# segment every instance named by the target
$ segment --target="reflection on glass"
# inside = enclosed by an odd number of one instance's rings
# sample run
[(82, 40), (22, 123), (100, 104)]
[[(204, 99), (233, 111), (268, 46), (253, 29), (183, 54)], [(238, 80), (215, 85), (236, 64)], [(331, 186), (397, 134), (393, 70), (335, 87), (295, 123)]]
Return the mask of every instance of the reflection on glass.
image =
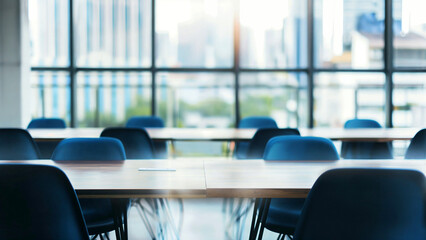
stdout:
[(245, 0), (240, 2), (240, 18), (241, 28), (240, 32), (241, 44), (241, 66), (245, 68), (293, 68), (306, 66), (307, 46), (307, 5), (306, 0), (266, 0), (262, 1), (254, 0)]
[(426, 75), (425, 73), (398, 73), (394, 75), (394, 84), (393, 101), (394, 105), (393, 120), (394, 127), (426, 127)]
[(400, 67), (426, 67), (426, 15), (424, 11), (426, 8), (426, 1), (422, 0), (393, 0), (394, 30), (394, 65)]
[(70, 79), (68, 74), (64, 72), (31, 72), (31, 111), (32, 118), (51, 117), (64, 119), (69, 126), (70, 118)]
[(232, 67), (233, 63), (233, 0), (158, 0), (156, 3), (156, 63), (158, 67), (205, 67), (209, 68), (220, 67)]
[(166, 126), (171, 127), (211, 127), (226, 128), (234, 125), (235, 120), (234, 103), (235, 105), (234, 82), (233, 74), (223, 73), (159, 73), (156, 78), (157, 100), (157, 114), (165, 120)]
[(306, 85), (306, 75), (301, 73), (244, 73), (240, 75), (240, 110), (242, 118), (250, 116), (269, 116), (275, 119), (279, 127), (307, 127), (307, 113), (308, 113)]
[(385, 75), (380, 73), (321, 73), (315, 75), (314, 102), (314, 125), (317, 127), (342, 127), (347, 120), (354, 118), (363, 118), (374, 119), (384, 126), (385, 122), (385, 114), (384, 110), (385, 100), (385, 92), (384, 87), (385, 79)]
[(74, 0), (74, 7), (76, 56), (76, 62), (78, 66), (91, 67), (149, 67), (151, 64), (151, 0), (129, 0), (125, 1), (103, 0)]
[(315, 20), (315, 66), (321, 68), (342, 68), (369, 69), (382, 68), (384, 65), (383, 60), (384, 36), (384, 0), (319, 0), (314, 2)]
[(31, 46), (31, 66), (65, 66), (69, 64), (69, 55), (68, 51), (69, 47), (69, 6), (68, 1), (60, 0), (28, 0), (28, 11)]
[(151, 73), (119, 72), (86, 72), (77, 74), (77, 114), (79, 127), (107, 127), (111, 126), (124, 125), (129, 117), (139, 115), (151, 115)]

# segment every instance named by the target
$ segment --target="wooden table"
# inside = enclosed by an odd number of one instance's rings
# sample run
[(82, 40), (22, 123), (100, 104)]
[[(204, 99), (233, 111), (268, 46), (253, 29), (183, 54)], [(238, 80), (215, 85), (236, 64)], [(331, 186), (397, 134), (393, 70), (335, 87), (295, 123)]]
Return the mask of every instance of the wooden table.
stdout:
[[(23, 163), (52, 165), (60, 168), (65, 172), (76, 191), (79, 197), (84, 198), (182, 198), (206, 198), (206, 193), (204, 166), (204, 161), (194, 161), (186, 160), (182, 161), (164, 160), (130, 160), (114, 162), (108, 161), (80, 161), (76, 162), (64, 161), (38, 160), (33, 160), (29, 161), (0, 161), (0, 163)], [(172, 168), (177, 171), (138, 171), (139, 168)]]
[[(234, 197), (239, 198), (272, 198), (276, 197), (285, 198), (304, 198), (318, 177), (327, 170), (335, 168), (393, 168), (416, 169), (426, 174), (426, 160), (346, 160), (315, 162), (304, 161), (300, 162), (289, 162), (254, 160), (227, 160), (223, 158), (213, 159), (204, 159), (188, 158), (176, 160), (128, 160), (116, 163), (106, 162), (54, 162), (50, 160), (20, 161), (1, 161), (1, 163), (13, 162), (54, 165), (62, 169), (67, 175), (80, 197), (89, 198), (216, 198)], [(142, 172), (137, 169), (142, 167), (149, 168), (175, 168), (175, 172)]]
[(207, 197), (213, 198), (216, 197), (225, 198), (229, 197), (238, 198), (305, 198), (316, 180), (321, 174), (330, 169), (339, 168), (391, 168), (414, 169), (421, 171), (426, 175), (426, 160), (345, 160), (316, 162), (310, 161), (275, 161), (253, 160), (234, 160), (232, 161), (205, 161), (205, 172), (207, 193)]
[[(151, 138), (155, 140), (180, 141), (247, 141), (251, 139), (255, 133), (257, 129), (240, 129), (228, 128), (224, 129), (216, 128), (148, 128), (147, 130)], [(360, 129), (323, 128), (316, 128), (312, 129), (300, 128), (301, 136), (315, 136), (328, 138), (333, 140), (348, 141), (380, 141), (409, 140), (421, 129), (415, 128), (404, 128)], [(101, 128), (69, 128), (65, 129), (28, 129), (33, 138), (37, 140), (61, 140), (66, 138), (83, 137), (99, 137), (103, 129)]]

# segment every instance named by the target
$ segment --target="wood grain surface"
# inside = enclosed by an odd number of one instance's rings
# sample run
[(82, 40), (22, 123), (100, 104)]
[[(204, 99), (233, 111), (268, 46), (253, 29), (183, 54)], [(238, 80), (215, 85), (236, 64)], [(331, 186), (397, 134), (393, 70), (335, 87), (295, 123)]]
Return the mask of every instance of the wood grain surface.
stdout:
[[(50, 160), (12, 161), (0, 161), (0, 165), (4, 163), (21, 163), (55, 165), (66, 173), (79, 196), (86, 198), (175, 198), (221, 198), (233, 197), (242, 198), (305, 198), (317, 178), (325, 171), (336, 168), (391, 168), (416, 169), (426, 174), (426, 160), (349, 160), (327, 161), (275, 161), (253, 160), (233, 160), (222, 158), (213, 159), (193, 158), (186, 158), (175, 160), (128, 160), (115, 163), (102, 161), (94, 162), (54, 162)], [(159, 171), (145, 172), (138, 171), (139, 168), (173, 168), (177, 171)]]

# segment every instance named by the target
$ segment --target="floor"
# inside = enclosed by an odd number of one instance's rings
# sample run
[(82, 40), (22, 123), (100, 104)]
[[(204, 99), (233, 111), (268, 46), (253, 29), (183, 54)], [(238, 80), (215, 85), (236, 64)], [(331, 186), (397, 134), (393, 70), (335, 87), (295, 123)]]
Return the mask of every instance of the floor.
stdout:
[[(183, 201), (184, 209), (184, 215), (180, 239), (185, 240), (226, 240), (237, 239), (236, 233), (230, 233), (226, 234), (226, 223), (229, 222), (225, 216), (229, 216), (223, 213), (223, 199), (186, 199)], [(130, 211), (129, 218), (129, 240), (150, 239), (151, 238), (137, 210), (134, 206)], [(240, 239), (248, 239), (248, 233), (250, 229), (250, 225), (252, 212), (252, 208), (249, 208), (248, 217), (245, 219), (243, 233), (240, 237)], [(177, 200), (170, 200), (170, 206), (174, 215), (177, 219), (179, 215), (179, 205)], [(276, 234), (266, 231), (263, 239), (268, 240), (277, 238)], [(165, 231), (168, 232), (167, 236), (160, 237), (157, 239), (178, 239), (171, 234), (172, 231)], [(110, 239), (114, 239), (113, 234), (112, 234)]]

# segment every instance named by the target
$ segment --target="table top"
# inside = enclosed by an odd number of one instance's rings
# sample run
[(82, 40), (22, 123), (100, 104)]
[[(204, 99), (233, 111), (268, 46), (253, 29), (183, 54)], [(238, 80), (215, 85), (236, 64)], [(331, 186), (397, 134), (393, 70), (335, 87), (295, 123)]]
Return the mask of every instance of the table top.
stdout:
[[(190, 141), (246, 141), (251, 139), (255, 133), (256, 129), (215, 128), (147, 128), (146, 130), (152, 139), (157, 140)], [(312, 129), (300, 128), (301, 136), (315, 136), (328, 138), (333, 140), (350, 141), (381, 141), (404, 140), (409, 140), (421, 129), (417, 128), (391, 128), (369, 129), (353, 129), (331, 128), (316, 128)], [(82, 137), (99, 137), (104, 128), (69, 128), (65, 129), (28, 129), (33, 138), (37, 140), (59, 140), (67, 138)]]
[(211, 198), (220, 197), (275, 198), (305, 198), (316, 180), (321, 174), (328, 170), (336, 168), (391, 168), (414, 169), (418, 170), (426, 174), (426, 160), (348, 160), (331, 161), (274, 161), (252, 160), (237, 160), (225, 162), (221, 161), (206, 161), (205, 166), (207, 197)]
[[(222, 158), (186, 158), (175, 160), (128, 160), (115, 163), (107, 162), (54, 162), (50, 160), (18, 161), (1, 161), (0, 164), (12, 162), (53, 165), (59, 167), (66, 173), (79, 196), (83, 198), (168, 198), (224, 198), (228, 197), (247, 198), (255, 198), (259, 197), (268, 198), (278, 197), (287, 198), (305, 198), (315, 181), (325, 171), (335, 168), (392, 168), (415, 169), (426, 174), (426, 160), (346, 160), (314, 162), (310, 161), (274, 161), (252, 160), (233, 160)], [(139, 168), (173, 168), (177, 171), (138, 171)]]
[[(206, 193), (204, 167), (203, 161), (146, 160), (106, 161), (64, 161), (38, 160), (31, 160), (29, 161), (0, 161), (2, 163), (18, 162), (23, 163), (52, 165), (60, 168), (65, 172), (77, 193), (80, 197), (89, 198), (156, 198), (160, 197), (169, 198), (202, 198), (206, 197)], [(139, 168), (169, 168), (176, 169), (176, 171), (138, 171)]]

